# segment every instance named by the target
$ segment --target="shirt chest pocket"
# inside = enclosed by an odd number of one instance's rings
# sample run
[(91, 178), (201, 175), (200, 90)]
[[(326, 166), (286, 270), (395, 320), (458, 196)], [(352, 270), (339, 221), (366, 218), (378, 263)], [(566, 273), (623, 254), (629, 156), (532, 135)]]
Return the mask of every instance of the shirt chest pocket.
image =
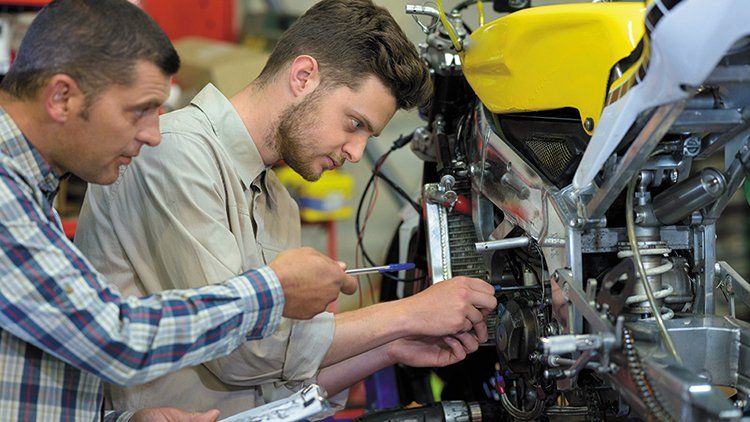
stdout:
[(289, 213), (286, 207), (276, 207), (272, 209), (266, 208), (256, 208), (253, 217), (255, 218), (256, 226), (255, 238), (257, 247), (261, 252), (263, 256), (263, 261), (267, 264), (271, 261), (281, 252), (288, 249), (299, 247), (299, 216)]
[(266, 243), (262, 243), (258, 242), (258, 248), (262, 256), (262, 260), (266, 265), (275, 259), (277, 255), (286, 249), (283, 246)]

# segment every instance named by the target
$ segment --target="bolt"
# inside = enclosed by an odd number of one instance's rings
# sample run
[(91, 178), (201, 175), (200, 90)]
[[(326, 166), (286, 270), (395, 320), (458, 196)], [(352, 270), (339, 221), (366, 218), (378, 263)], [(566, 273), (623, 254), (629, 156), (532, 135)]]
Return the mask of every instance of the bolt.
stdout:
[(642, 210), (635, 213), (635, 220), (634, 220), (636, 224), (640, 224), (644, 222), (646, 219), (646, 212)]
[(701, 139), (696, 136), (692, 136), (688, 138), (683, 142), (683, 154), (690, 157), (693, 157), (698, 155), (700, 151), (701, 147)]
[(585, 225), (585, 221), (583, 218), (577, 217), (579, 218), (574, 218), (569, 221), (569, 226), (573, 228), (578, 228), (583, 227), (584, 223)]
[(676, 183), (678, 181), (679, 177), (679, 172), (677, 169), (673, 169), (670, 173), (669, 176), (672, 183)]
[(584, 126), (585, 130), (590, 131), (592, 131), (594, 128), (594, 122), (592, 118), (589, 117), (584, 120)]

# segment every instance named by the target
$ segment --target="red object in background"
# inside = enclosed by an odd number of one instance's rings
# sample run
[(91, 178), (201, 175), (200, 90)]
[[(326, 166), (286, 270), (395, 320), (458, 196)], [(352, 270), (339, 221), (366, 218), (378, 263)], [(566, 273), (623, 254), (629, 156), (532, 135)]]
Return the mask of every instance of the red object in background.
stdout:
[[(236, 43), (238, 31), (235, 18), (236, 0), (128, 0), (143, 8), (162, 28), (173, 41), (185, 36), (199, 36)], [(0, 6), (43, 7), (52, 0), (0, 0)]]
[(168, 36), (173, 41), (186, 36), (200, 36), (223, 41), (236, 42), (237, 32), (235, 17), (235, 0), (141, 0), (134, 2), (143, 8), (162, 28)]
[(17, 6), (29, 6), (36, 7), (34, 6), (42, 7), (49, 3), (52, 0), (0, 0), (0, 5)]
[(68, 239), (72, 241), (74, 237), (77, 227), (77, 218), (65, 218), (61, 220), (62, 226), (65, 234)]

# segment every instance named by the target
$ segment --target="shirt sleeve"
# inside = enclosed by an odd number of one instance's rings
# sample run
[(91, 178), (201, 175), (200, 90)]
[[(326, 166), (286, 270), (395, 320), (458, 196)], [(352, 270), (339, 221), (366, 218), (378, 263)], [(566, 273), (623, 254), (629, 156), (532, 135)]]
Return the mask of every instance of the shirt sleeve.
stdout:
[[(236, 216), (251, 210), (238, 210), (231, 195), (242, 190), (239, 179), (220, 163), (229, 160), (207, 146), (207, 141), (186, 133), (164, 133), (161, 145), (131, 164), (114, 188), (95, 187), (90, 193), (90, 203), (107, 201), (105, 214), (109, 213), (118, 241), (122, 246), (137, 278), (150, 294), (174, 287), (198, 287), (240, 274), (248, 260), (240, 247), (240, 226)], [(303, 381), (313, 378), (333, 339), (334, 325), (332, 314), (325, 313), (306, 321), (282, 319), (278, 332), (261, 340), (247, 342), (229, 355), (203, 364), (225, 384), (239, 386), (255, 386), (269, 382)], [(256, 262), (262, 262), (262, 257), (257, 257)]]
[(67, 239), (58, 224), (52, 220), (33, 199), (32, 189), (20, 178), (0, 168), (0, 241), (3, 253), (0, 257), (0, 324), (4, 330), (72, 365), (92, 373), (111, 383), (129, 385), (142, 383), (182, 367), (192, 365), (227, 354), (248, 338), (259, 338), (273, 333), (278, 326), (284, 304), (283, 293), (279, 281), (269, 268), (263, 268), (240, 275), (223, 283), (194, 290), (168, 291), (143, 298), (122, 298), (117, 290), (108, 287), (105, 280)]

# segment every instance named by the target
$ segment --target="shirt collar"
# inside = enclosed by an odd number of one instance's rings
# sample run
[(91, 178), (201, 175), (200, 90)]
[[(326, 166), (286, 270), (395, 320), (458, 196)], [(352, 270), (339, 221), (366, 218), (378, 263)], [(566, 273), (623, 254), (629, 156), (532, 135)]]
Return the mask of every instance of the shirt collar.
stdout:
[(256, 179), (267, 170), (255, 143), (243, 122), (231, 103), (214, 85), (209, 83), (194, 98), (191, 103), (203, 111), (210, 122), (219, 140), (229, 154), (233, 165), (244, 185), (249, 188)]
[(12, 158), (23, 174), (47, 196), (50, 197), (56, 193), (59, 183), (59, 179), (54, 173), (52, 168), (43, 158), (40, 153), (28, 140), (15, 123), (9, 114), (0, 106), (0, 153)]

